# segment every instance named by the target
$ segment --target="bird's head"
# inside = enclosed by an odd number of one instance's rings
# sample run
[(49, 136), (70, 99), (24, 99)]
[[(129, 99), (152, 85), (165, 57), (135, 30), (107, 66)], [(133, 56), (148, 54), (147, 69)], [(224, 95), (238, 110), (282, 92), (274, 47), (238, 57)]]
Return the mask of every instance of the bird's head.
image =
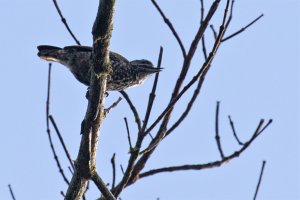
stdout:
[(139, 80), (139, 84), (140, 84), (145, 80), (152, 74), (157, 73), (161, 71), (161, 69), (155, 68), (151, 62), (143, 59), (144, 60), (134, 60), (129, 63), (133, 66), (134, 71), (136, 71), (137, 79)]
[(136, 68), (136, 70), (147, 75), (149, 75), (153, 73), (157, 73), (161, 71), (163, 69), (161, 68), (155, 68), (153, 64), (149, 61), (144, 59), (140, 60), (134, 60), (130, 62), (131, 65)]

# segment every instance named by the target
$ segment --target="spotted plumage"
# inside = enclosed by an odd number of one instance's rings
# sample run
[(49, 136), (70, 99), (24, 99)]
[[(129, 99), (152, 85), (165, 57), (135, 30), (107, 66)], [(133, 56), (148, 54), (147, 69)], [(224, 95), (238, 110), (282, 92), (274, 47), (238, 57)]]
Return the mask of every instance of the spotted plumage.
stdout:
[[(107, 83), (107, 91), (115, 91), (113, 90), (121, 91), (127, 88), (141, 84), (153, 73), (158, 73), (160, 69), (155, 68), (151, 62), (147, 60), (135, 60), (130, 62), (122, 56), (114, 52), (110, 52), (110, 59), (112, 66), (112, 73), (108, 76)], [(37, 47), (39, 51), (38, 56), (43, 59), (49, 61), (58, 62), (68, 67), (77, 80), (86, 85), (90, 86), (90, 77), (91, 75), (90, 70), (92, 65), (92, 61), (91, 57), (92, 49), (91, 47), (83, 46), (69, 46), (62, 48), (51, 46), (46, 45), (42, 45)]]

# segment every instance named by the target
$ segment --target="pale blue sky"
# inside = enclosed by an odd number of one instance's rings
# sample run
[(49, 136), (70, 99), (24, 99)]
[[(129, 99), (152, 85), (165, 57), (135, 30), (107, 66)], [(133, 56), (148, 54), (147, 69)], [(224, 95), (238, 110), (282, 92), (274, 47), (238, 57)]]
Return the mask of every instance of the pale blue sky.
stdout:
[[(298, 0), (248, 0), (236, 2), (233, 20), (228, 33), (234, 32), (264, 12), (265, 17), (244, 33), (222, 45), (207, 76), (203, 89), (191, 113), (182, 126), (162, 143), (147, 164), (146, 169), (182, 164), (205, 163), (220, 158), (214, 140), (214, 114), (216, 101), (221, 101), (220, 120), (220, 129), (224, 151), (228, 155), (238, 148), (232, 137), (227, 117), (230, 114), (235, 122), (237, 130), (242, 140), (248, 139), (261, 118), (273, 118), (274, 122), (241, 157), (219, 168), (208, 170), (160, 174), (140, 181), (126, 189), (121, 196), (123, 200), (155, 200), (158, 196), (162, 200), (197, 199), (217, 200), (222, 199), (229, 200), (252, 199), (256, 185), (262, 160), (267, 162), (258, 200), (295, 200), (300, 199), (300, 125), (299, 67), (300, 39), (300, 4)], [(0, 107), (1, 113), (0, 121), (2, 138), (0, 142), (1, 161), (0, 172), (0, 199), (10, 199), (7, 184), (12, 184), (17, 199), (30, 200), (34, 199), (43, 200), (61, 199), (60, 190), (65, 191), (67, 187), (60, 176), (51, 152), (46, 133), (45, 110), (47, 75), (48, 65), (36, 56), (36, 46), (42, 44), (62, 46), (75, 44), (61, 22), (51, 0), (47, 1), (34, 0), (22, 1), (0, 0), (1, 47), (0, 88), (2, 92)], [(164, 47), (163, 70), (160, 77), (155, 105), (150, 122), (155, 118), (166, 105), (171, 95), (171, 89), (182, 63), (182, 54), (173, 36), (149, 0), (121, 0), (117, 2), (113, 35), (111, 41), (111, 49), (125, 56), (130, 60), (145, 58), (156, 64), (160, 45)], [(72, 158), (76, 159), (80, 138), (80, 123), (84, 116), (87, 102), (85, 98), (86, 87), (75, 80), (65, 67), (54, 63), (52, 76), (51, 109), (70, 151)], [(133, 117), (124, 100), (110, 113), (103, 125), (97, 162), (100, 174), (106, 182), (111, 182), (111, 171), (110, 158), (116, 152), (116, 162), (125, 166), (128, 158), (128, 146), (123, 118), (127, 116), (132, 135), (136, 135), (136, 128)], [(181, 36), (186, 48), (190, 45), (199, 23), (200, 0), (179, 0), (167, 1), (159, 0), (158, 2)], [(91, 28), (97, 11), (98, 1), (83, 1), (61, 0), (59, 4), (72, 29), (83, 45), (91, 45), (92, 41)], [(127, 90), (140, 112), (144, 114), (148, 96), (153, 81), (152, 77), (142, 86)], [(189, 76), (190, 78), (204, 60), (200, 48), (196, 55), (197, 59), (193, 61)], [(55, 136), (53, 136), (66, 174), (70, 177), (67, 167), (68, 163)], [(111, 92), (106, 101), (108, 106), (119, 97), (119, 93)], [(171, 121), (176, 120), (176, 114), (183, 110), (187, 98), (183, 98)], [(87, 196), (94, 200), (98, 194), (92, 183)], [(221, 20), (218, 15), (213, 19), (216, 29)], [(117, 176), (119, 181), (121, 172), (118, 167)], [(207, 8), (211, 1), (205, 0)], [(206, 35), (211, 38), (210, 30)], [(219, 8), (220, 15), (224, 7)]]

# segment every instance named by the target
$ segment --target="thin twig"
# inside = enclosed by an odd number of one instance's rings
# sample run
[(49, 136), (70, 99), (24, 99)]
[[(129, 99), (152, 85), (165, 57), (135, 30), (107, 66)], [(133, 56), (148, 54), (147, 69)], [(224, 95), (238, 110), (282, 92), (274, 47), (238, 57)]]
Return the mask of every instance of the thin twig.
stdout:
[(204, 15), (204, 1), (202, 0), (200, 0), (201, 10), (200, 8), (201, 12), (200, 11), (201, 15), (201, 19), (200, 22), (203, 23)]
[[(219, 6), (220, 0), (215, 0), (212, 4), (205, 18), (199, 28), (190, 46), (186, 59), (185, 59), (179, 76), (174, 87), (170, 103), (176, 98), (184, 81), (195, 53), (197, 49), (200, 39), (202, 38), (207, 27), (214, 14)], [(169, 113), (165, 118), (164, 122), (165, 126), (169, 120), (169, 116), (171, 115), (172, 109), (171, 109)], [(161, 128), (164, 129), (164, 127)]]
[(114, 153), (111, 159), (112, 169), (112, 188), (116, 187), (115, 186), (116, 174), (115, 159), (115, 155), (117, 154)]
[[(204, 33), (211, 19), (219, 6), (220, 0), (215, 0), (212, 4), (205, 18), (201, 24), (192, 42), (190, 47), (186, 58), (184, 61), (179, 77), (178, 77), (174, 88), (172, 94), (169, 104), (173, 104), (174, 100), (176, 103), (179, 95), (180, 95), (179, 92), (182, 85), (184, 81), (188, 71), (190, 67), (191, 62), (193, 58), (197, 48), (200, 40), (204, 35)], [(165, 130), (170, 119), (171, 114), (173, 110), (173, 107), (170, 107), (169, 109), (163, 118), (164, 118), (159, 130), (159, 132), (157, 136), (157, 141), (159, 141), (163, 138), (165, 137)]]
[[(242, 146), (239, 150), (234, 152), (230, 155), (229, 156), (225, 156), (223, 159), (212, 162), (211, 162), (204, 164), (194, 164), (175, 166), (169, 167), (165, 167), (151, 170), (141, 173), (138, 177), (139, 179), (159, 173), (166, 172), (170, 172), (188, 170), (199, 170), (211, 168), (216, 167), (218, 167), (241, 155), (253, 142), (258, 136), (259, 134), (257, 133), (262, 133), (261, 131), (265, 130), (269, 123), (267, 123), (262, 129), (262, 126), (264, 122), (264, 120), (260, 120), (260, 121), (256, 129), (252, 135), (252, 137), (246, 142), (244, 146)], [(128, 183), (132, 185), (132, 182)]]
[(13, 200), (16, 200), (14, 193), (10, 184), (8, 184), (8, 186), (11, 196)]
[(49, 118), (57, 134), (61, 144), (67, 157), (72, 168), (74, 171), (74, 165), (68, 150), (63, 139), (61, 134), (53, 117), (51, 116), (53, 115), (49, 115)]
[(175, 123), (168, 129), (165, 135), (165, 137), (167, 136), (179, 126), (184, 120), (187, 117), (199, 94), (203, 83), (203, 80), (201, 79), (199, 79), (198, 83), (190, 100), (187, 105), (186, 109), (185, 110)]
[[(156, 75), (153, 86), (152, 91), (152, 96), (150, 93), (149, 103), (148, 101), (147, 111), (146, 111), (144, 124), (142, 129), (143, 130), (139, 129), (139, 133), (137, 138), (136, 143), (134, 147), (131, 151), (130, 153), (131, 153), (126, 170), (124, 175), (122, 179), (118, 185), (117, 185), (113, 191), (112, 191), (115, 196), (119, 196), (119, 195), (124, 188), (127, 184), (131, 176), (134, 166), (135, 162), (138, 157), (141, 146), (146, 134), (144, 134), (144, 130), (145, 130), (150, 113), (154, 99), (154, 96), (158, 79), (158, 75)], [(158, 61), (158, 66), (160, 69), (161, 58), (162, 60), (162, 47), (160, 50), (160, 53)]]
[(202, 50), (204, 57), (205, 61), (206, 60), (208, 56), (207, 57), (207, 53), (205, 41), (205, 36), (204, 34), (201, 40), (202, 44)]
[(215, 127), (215, 138), (219, 152), (222, 159), (224, 159), (225, 156), (224, 155), (221, 144), (219, 133), (219, 106), (220, 102), (218, 100), (217, 104), (216, 109)]
[(273, 121), (271, 118), (268, 122), (257, 134), (258, 135), (262, 133)]
[(259, 178), (256, 188), (256, 189), (253, 200), (257, 200), (256, 199), (260, 186), (263, 175), (266, 162), (267, 161), (263, 161), (262, 164), (262, 165)]
[[(198, 72), (177, 95), (176, 95), (165, 109), (157, 118), (153, 123), (145, 132), (145, 134), (149, 133), (157, 124), (162, 118), (168, 115), (170, 115), (170, 111), (174, 108), (173, 107), (186, 91), (196, 82), (199, 77), (203, 79), (204, 82), (204, 78), (217, 51), (224, 33), (224, 25), (226, 21), (224, 19), (226, 18), (229, 1), (227, 1), (227, 5), (224, 13), (223, 22), (220, 28), (220, 29), (219, 33), (212, 50), (211, 51), (209, 55), (207, 60), (206, 60), (201, 68)], [(165, 132), (160, 132), (162, 133), (158, 134), (151, 144), (144, 150), (140, 153), (146, 153), (150, 151), (157, 146), (157, 145), (165, 136)], [(212, 9), (215, 10), (216, 8)]]
[(153, 141), (154, 138), (150, 132), (149, 135)]
[[(185, 110), (179, 118), (167, 131), (165, 135), (165, 137), (168, 135), (178, 127), (184, 120), (189, 113), (192, 107), (200, 92), (202, 86), (203, 80), (201, 79), (199, 79), (196, 89), (195, 89), (192, 97), (187, 106)], [(202, 42), (202, 51), (205, 59), (206, 61), (208, 57), (205, 42), (205, 36), (204, 33), (201, 40)], [(204, 16), (204, 1), (202, 0), (200, 0), (201, 6), (201, 17), (200, 21), (201, 26), (203, 24)]]
[(120, 91), (120, 92), (125, 99), (129, 106), (135, 118), (135, 121), (137, 125), (139, 133), (141, 130), (141, 121), (138, 113), (134, 105), (128, 95), (125, 91)]
[(62, 22), (65, 26), (67, 30), (72, 37), (78, 45), (81, 45), (79, 41), (78, 41), (76, 37), (73, 33), (68, 24), (66, 20), (62, 14), (62, 13), (58, 5), (56, 0), (53, 0), (53, 2), (58, 13), (60, 17)]
[(65, 175), (60, 163), (57, 155), (54, 148), (50, 134), (50, 130), (48, 133), (50, 145), (52, 150), (52, 152), (54, 156), (54, 158), (56, 162), (57, 166), (59, 169), (59, 171), (62, 176), (64, 181), (69, 185), (69, 181)]
[(212, 5), (203, 23), (199, 29), (191, 45), (187, 58), (184, 63), (180, 76), (177, 81), (176, 85), (173, 92), (171, 100), (169, 104), (166, 108), (161, 114), (145, 132), (146, 133), (150, 132), (157, 124), (166, 114), (170, 115), (171, 114), (170, 110), (172, 109), (175, 104), (188, 89), (196, 82), (200, 75), (204, 74), (208, 69), (209, 64), (211, 63), (218, 48), (223, 35), (223, 30), (221, 31), (220, 29), (219, 38), (218, 42), (217, 39), (215, 43), (215, 44), (208, 58), (204, 63), (202, 67), (189, 83), (179, 92), (179, 88), (180, 88), (182, 84), (187, 72), (190, 65), (191, 60), (197, 48), (198, 43), (200, 39), (201, 39), (208, 24), (210, 20), (214, 14), (220, 2), (216, 0)]
[[(228, 14), (230, 2), (231, 1), (227, 0), (226, 7), (225, 5), (225, 10), (223, 16), (223, 20), (222, 25), (223, 27), (221, 28), (225, 29), (224, 31), (223, 29), (223, 36), (225, 32), (226, 31), (226, 23), (228, 22), (225, 22), (229, 20), (227, 19), (231, 16), (229, 15), (228, 17)], [(234, 0), (230, 0), (232, 1)]]
[(126, 116), (125, 118), (124, 116), (125, 126), (126, 124), (127, 136), (130, 149), (130, 153), (132, 151), (133, 147), (132, 146), (130, 134), (129, 128), (127, 120)]
[(106, 116), (109, 112), (110, 112), (110, 110), (114, 108), (119, 104), (122, 99), (120, 96), (111, 106), (104, 110)]
[(225, 29), (227, 30), (232, 20), (233, 16), (233, 11), (235, 0), (231, 0), (230, 13), (226, 24), (225, 25)]
[(46, 108), (46, 116), (47, 132), (50, 145), (53, 155), (60, 173), (62, 176), (65, 182), (69, 185), (69, 181), (65, 175), (60, 163), (59, 159), (57, 155), (53, 144), (51, 135), (49, 119), (50, 107), (50, 96), (51, 78), (51, 68), (52, 64), (50, 63), (49, 62), (48, 79), (47, 93)]
[(228, 36), (223, 39), (222, 38), (222, 42), (224, 42), (241, 33), (244, 31), (256, 22), (265, 15), (263, 14), (262, 14), (259, 16), (247, 25), (234, 33)]
[(240, 140), (237, 135), (235, 130), (234, 123), (231, 118), (232, 117), (228, 116), (230, 124), (234, 137), (239, 145), (244, 145), (244, 143), (240, 141)]
[(69, 166), (68, 167), (68, 168), (71, 174), (73, 175), (74, 173), (73, 169)]
[(162, 17), (164, 21), (168, 26), (176, 39), (181, 49), (183, 56), (184, 60), (187, 56), (186, 51), (180, 38), (177, 32), (173, 26), (173, 25), (170, 21), (165, 15), (159, 6), (156, 2), (155, 0), (151, 0), (151, 1), (158, 11)]
[(46, 107), (46, 118), (47, 128), (49, 128), (49, 120), (50, 104), (50, 93), (51, 89), (50, 91), (51, 87), (50, 89), (51, 85), (51, 75), (52, 63), (49, 63), (48, 74), (47, 90), (47, 94)]
[(124, 169), (122, 165), (123, 164), (120, 164), (120, 168), (123, 175), (125, 174)]
[[(147, 161), (155, 150), (157, 144), (164, 138), (166, 129), (168, 124), (173, 107), (176, 103), (187, 90), (199, 79), (202, 81), (204, 81), (205, 76), (209, 69), (211, 63), (217, 51), (220, 44), (220, 40), (223, 38), (224, 32), (224, 24), (221, 25), (220, 29), (219, 34), (211, 51), (207, 60), (203, 64), (201, 68), (198, 72), (187, 84), (181, 91), (179, 91), (182, 84), (184, 80), (192, 59), (197, 48), (197, 46), (207, 27), (212, 17), (219, 6), (220, 0), (215, 0), (211, 6), (205, 19), (203, 23), (200, 27), (192, 43), (187, 57), (184, 62), (181, 72), (174, 88), (170, 102), (164, 111), (157, 118), (150, 127), (146, 130), (145, 134), (150, 132), (157, 124), (163, 117), (164, 119), (162, 122), (158, 132), (154, 138), (146, 149), (145, 152), (139, 159), (136, 163), (134, 168), (132, 172), (131, 178), (128, 183), (129, 184), (135, 182), (138, 178), (139, 173), (144, 167)], [(224, 16), (226, 16), (228, 12), (224, 12)]]
[(60, 191), (60, 194), (63, 196), (61, 197), (65, 197), (65, 195), (63, 191)]
[(210, 26), (210, 27), (213, 33), (215, 40), (217, 39), (217, 33), (212, 23)]
[[(207, 52), (205, 42), (205, 36), (204, 33), (201, 40), (202, 42), (202, 50), (205, 60), (207, 59)], [(202, 0), (200, 0), (201, 6), (201, 15), (200, 24), (202, 24), (204, 19), (204, 1)]]
[[(149, 94), (149, 98), (146, 113), (143, 121), (142, 134), (144, 134), (144, 132), (147, 126), (150, 115), (152, 108), (156, 95), (155, 93), (156, 91), (158, 81), (159, 73), (156, 73), (151, 93)], [(163, 52), (163, 47), (160, 47), (159, 57), (158, 59), (157, 68), (160, 69), (161, 67), (162, 58)]]

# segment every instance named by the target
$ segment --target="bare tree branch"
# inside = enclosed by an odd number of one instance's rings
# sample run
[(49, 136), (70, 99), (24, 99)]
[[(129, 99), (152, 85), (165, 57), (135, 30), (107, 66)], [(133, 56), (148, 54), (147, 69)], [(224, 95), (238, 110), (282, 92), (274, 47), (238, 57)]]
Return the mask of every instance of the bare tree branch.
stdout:
[[(144, 124), (142, 130), (139, 131), (138, 137), (136, 141), (135, 147), (132, 149), (130, 158), (129, 159), (127, 167), (123, 177), (119, 184), (112, 190), (112, 192), (117, 198), (121, 192), (127, 184), (129, 180), (131, 177), (132, 171), (136, 160), (139, 154), (139, 151), (141, 147), (144, 137), (145, 139), (146, 134), (143, 134), (146, 127), (149, 116), (153, 102), (154, 100), (156, 87), (158, 79), (158, 73), (155, 78), (153, 86), (152, 91), (149, 98), (147, 109), (145, 116), (145, 119)], [(161, 47), (158, 60), (158, 68), (160, 68), (162, 57), (163, 50)]]
[[(200, 80), (202, 79), (199, 79), (198, 84), (191, 99), (188, 104), (186, 109), (185, 110), (179, 118), (169, 129), (166, 133), (165, 136), (169, 135), (169, 134), (177, 128), (184, 120), (189, 113), (192, 107), (200, 92), (202, 85), (203, 81)], [(201, 40), (202, 42), (202, 49), (205, 60), (207, 60), (207, 56), (208, 58), (205, 42), (205, 38), (204, 33)], [(203, 24), (204, 16), (204, 4), (203, 0), (200, 0), (201, 8), (201, 15), (200, 24)], [(214, 37), (217, 37), (217, 33), (216, 36)]]
[(256, 199), (260, 186), (263, 175), (266, 162), (267, 161), (263, 161), (262, 164), (261, 170), (258, 182), (256, 188), (256, 189), (253, 200), (257, 200)]
[(115, 159), (115, 155), (117, 154), (114, 153), (111, 159), (112, 169), (112, 175), (113, 173), (112, 180), (112, 187), (110, 188), (114, 188), (115, 186), (116, 174)]
[[(214, 14), (218, 7), (220, 1), (216, 0), (211, 6), (207, 15), (204, 21), (201, 25), (192, 43), (187, 57), (184, 62), (182, 70), (177, 81), (169, 104), (161, 114), (145, 132), (145, 134), (149, 133), (163, 117), (164, 119), (159, 129), (157, 134), (148, 147), (144, 150), (141, 158), (137, 161), (135, 165), (132, 173), (131, 178), (128, 183), (128, 185), (133, 183), (138, 179), (138, 175), (145, 165), (148, 159), (149, 159), (157, 144), (164, 138), (167, 124), (168, 124), (173, 107), (175, 104), (181, 97), (199, 78), (203, 81), (205, 76), (215, 55), (219, 46), (224, 33), (224, 26), (225, 22), (224, 19), (220, 29), (219, 34), (217, 39), (207, 59), (203, 64), (201, 68), (198, 72), (179, 93), (179, 90), (185, 77), (190, 64), (194, 54), (197, 48), (198, 43), (202, 36), (210, 20)], [(224, 17), (227, 16), (227, 12), (229, 0), (227, 2), (226, 9), (224, 13)]]
[(234, 124), (230, 116), (228, 116), (230, 123), (230, 124), (234, 137), (239, 145), (244, 145), (244, 143), (240, 141), (240, 140), (237, 135), (235, 129)]
[[(214, 0), (206, 16), (204, 18), (204, 1), (200, 0), (201, 6), (201, 23), (187, 53), (177, 32), (170, 21), (165, 15), (155, 0), (151, 1), (171, 31), (180, 46), (184, 60), (183, 64), (172, 93), (169, 103), (162, 112), (148, 128), (148, 124), (155, 96), (159, 73), (156, 74), (152, 90), (149, 96), (148, 104), (143, 123), (133, 103), (125, 91), (120, 92), (127, 102), (134, 116), (138, 130), (138, 134), (135, 146), (132, 146), (127, 119), (124, 117), (130, 149), (130, 157), (125, 171), (120, 164), (123, 176), (120, 182), (116, 185), (115, 153), (111, 159), (113, 171), (112, 186), (110, 191), (107, 184), (103, 181), (97, 172), (96, 167), (96, 152), (100, 135), (98, 130), (107, 113), (121, 101), (121, 97), (113, 104), (108, 109), (104, 109), (105, 94), (106, 88), (106, 80), (108, 75), (111, 71), (111, 64), (109, 58), (109, 44), (112, 31), (112, 23), (115, 0), (99, 0), (99, 4), (97, 16), (94, 23), (92, 32), (93, 36), (93, 51), (92, 55), (93, 63), (90, 89), (87, 96), (89, 101), (85, 117), (81, 125), (81, 131), (82, 137), (80, 147), (77, 158), (74, 165), (69, 155), (67, 156), (74, 170), (72, 179), (65, 197), (68, 200), (80, 200), (86, 190), (89, 179), (93, 181), (96, 185), (102, 194), (100, 199), (113, 200), (117, 199), (124, 188), (141, 178), (153, 175), (158, 173), (185, 170), (197, 170), (220, 166), (243, 153), (252, 143), (269, 125), (273, 121), (271, 120), (263, 127), (264, 122), (262, 119), (257, 128), (250, 139), (246, 143), (241, 143), (236, 135), (233, 123), (229, 117), (231, 127), (236, 139), (242, 146), (239, 150), (228, 156), (224, 156), (220, 141), (219, 130), (219, 102), (217, 103), (216, 114), (216, 123), (215, 127), (216, 131), (215, 139), (221, 156), (220, 160), (203, 164), (186, 165), (166, 167), (156, 169), (141, 173), (148, 160), (160, 142), (180, 125), (189, 113), (195, 101), (200, 93), (206, 75), (210, 68), (215, 55), (221, 43), (237, 35), (245, 30), (262, 17), (262, 15), (240, 30), (225, 38), (224, 35), (231, 21), (233, 14), (234, 0), (227, 0), (220, 29), (217, 33), (211, 25), (215, 38), (215, 42), (209, 54), (207, 52), (204, 34), (211, 20), (219, 6), (220, 0)], [(197, 81), (198, 83), (193, 94), (185, 109), (177, 121), (168, 129), (169, 123), (173, 109), (180, 99)], [(185, 80), (199, 43), (201, 39), (202, 45), (202, 50), (205, 60), (201, 67), (191, 80)], [(49, 118), (52, 123), (59, 136), (59, 137), (67, 155), (68, 154), (58, 129), (51, 115), (49, 115), (50, 77), (51, 63), (49, 69), (49, 78), (47, 104), (47, 130), (52, 150), (56, 158), (57, 157), (52, 143), (49, 126)], [(151, 134), (152, 140), (145, 150), (141, 151), (142, 144), (145, 137), (161, 122), (160, 126), (154, 138)], [(62, 21), (71, 35), (78, 45), (81, 45), (70, 29), (57, 4), (56, 0), (52, 0), (60, 16)], [(160, 68), (162, 59), (163, 50), (161, 46), (157, 67)], [(60, 169), (59, 160), (55, 158)], [(183, 87), (185, 81), (188, 83)]]
[(54, 145), (52, 141), (52, 138), (51, 133), (49, 120), (50, 106), (50, 97), (51, 79), (51, 69), (52, 65), (53, 64), (49, 63), (48, 78), (47, 92), (46, 109), (46, 115), (47, 133), (51, 149), (55, 160), (60, 173), (63, 178), (64, 181), (69, 185), (70, 182), (69, 181), (65, 175), (60, 163), (59, 159), (56, 152)]
[(49, 127), (49, 117), (48, 119), (50, 112), (49, 114), (50, 110), (50, 99), (51, 83), (51, 75), (52, 63), (49, 63), (48, 74), (47, 92), (46, 108), (46, 116), (47, 130)]
[(182, 123), (189, 113), (200, 92), (203, 83), (202, 79), (199, 79), (198, 83), (190, 100), (185, 110), (179, 118), (167, 131), (165, 135), (165, 137), (169, 135), (172, 132)]
[(170, 118), (171, 114), (173, 110), (173, 107), (179, 98), (177, 97), (181, 86), (185, 78), (191, 63), (192, 59), (197, 48), (198, 44), (204, 33), (207, 27), (209, 22), (217, 9), (220, 2), (220, 0), (215, 0), (211, 6), (207, 15), (205, 19), (201, 25), (200, 26), (197, 33), (196, 34), (194, 39), (191, 44), (189, 51), (186, 58), (185, 57), (184, 61), (179, 77), (178, 77), (174, 88), (172, 94), (168, 107), (164, 111), (151, 126), (147, 130), (145, 134), (150, 132), (157, 124), (163, 117), (164, 119), (160, 127), (156, 138), (159, 138), (156, 140), (161, 140), (165, 135), (165, 130)]
[(124, 169), (122, 165), (123, 164), (120, 164), (120, 168), (123, 175), (124, 177), (125, 171), (124, 173)]
[(14, 195), (14, 193), (10, 184), (8, 184), (8, 186), (11, 196), (13, 200), (17, 200), (16, 199)]
[(58, 136), (63, 148), (66, 155), (73, 170), (74, 170), (74, 167), (73, 160), (72, 160), (67, 148), (60, 132), (55, 122), (53, 117), (51, 116), (53, 115), (49, 115), (49, 118)]
[(158, 11), (166, 24), (167, 24), (177, 41), (181, 49), (183, 56), (183, 58), (186, 58), (187, 54), (186, 56), (186, 51), (182, 42), (177, 32), (173, 26), (173, 24), (171, 22), (165, 15), (159, 6), (156, 2), (155, 0), (151, 0), (151, 1)]
[(134, 105), (128, 95), (125, 91), (120, 91), (120, 92), (129, 105), (130, 108), (135, 118), (135, 122), (137, 123), (138, 130), (140, 133), (141, 129), (141, 121), (138, 113)]
[(219, 152), (222, 159), (224, 159), (225, 156), (224, 155), (221, 144), (219, 133), (219, 106), (220, 102), (217, 102), (216, 110), (215, 129), (215, 138)]
[[(182, 70), (178, 78), (174, 89), (172, 95), (171, 99), (168, 106), (166, 108), (157, 118), (153, 123), (145, 132), (145, 133), (149, 133), (157, 124), (163, 117), (165, 118), (163, 123), (165, 127), (166, 126), (171, 114), (173, 107), (175, 104), (180, 98), (195, 82), (198, 78), (200, 74), (204, 71), (210, 63), (211, 62), (217, 47), (218, 47), (217, 42), (215, 42), (215, 44), (210, 56), (207, 60), (203, 65), (203, 69), (198, 72), (194, 77), (186, 86), (180, 93), (179, 90), (184, 80), (192, 59), (195, 52), (197, 48), (199, 40), (201, 39), (208, 24), (218, 7), (220, 0), (216, 0), (212, 5), (205, 19), (201, 25), (192, 43), (188, 54), (186, 59), (185, 60), (183, 65)], [(162, 125), (160, 130), (164, 129)]]
[(200, 14), (201, 18), (200, 22), (202, 23), (204, 18), (204, 1), (202, 0), (200, 0), (200, 6), (201, 4), (200, 12), (201, 16)]
[(141, 173), (138, 177), (139, 179), (159, 173), (166, 172), (182, 171), (187, 170), (200, 170), (209, 168), (218, 167), (241, 155), (253, 142), (269, 125), (272, 121), (271, 120), (263, 127), (264, 120), (261, 120), (258, 125), (251, 138), (246, 142), (244, 146), (242, 146), (239, 150), (234, 152), (230, 155), (226, 156), (222, 159), (217, 161), (211, 162), (204, 164), (198, 164), (184, 165), (178, 166), (166, 167), (150, 170), (146, 172)]
[(233, 16), (233, 11), (235, 0), (231, 0), (231, 3), (229, 16), (227, 21), (225, 25), (225, 29), (226, 29), (224, 34), (225, 36), (226, 31), (228, 28), (232, 20)]
[[(204, 78), (209, 69), (211, 63), (221, 43), (221, 40), (225, 31), (225, 21), (227, 14), (229, 0), (227, 2), (226, 8), (224, 13), (223, 22), (220, 28), (220, 30), (216, 41), (212, 50), (209, 55), (207, 60), (206, 60), (201, 68), (198, 72), (181, 91), (176, 96), (172, 95), (172, 99), (169, 104), (161, 114), (145, 132), (145, 134), (150, 132), (163, 117), (164, 117), (164, 119), (160, 128), (159, 132), (152, 142), (151, 143), (149, 147), (140, 153), (145, 153), (151, 151), (165, 136), (165, 132), (163, 127), (166, 126), (169, 120), (171, 111), (172, 111), (173, 107), (185, 92), (196, 82), (198, 78), (203, 79), (204, 82)], [(214, 10), (215, 11), (217, 5), (214, 5), (213, 11)], [(183, 79), (186, 76), (184, 75)], [(216, 3), (217, 1), (213, 2)], [(175, 90), (177, 91), (176, 87)], [(195, 50), (190, 50), (193, 51)]]
[(53, 144), (51, 136), (50, 129), (47, 129), (48, 137), (51, 149), (54, 156), (54, 158), (55, 160), (60, 173), (63, 178), (64, 181), (69, 185), (70, 183), (68, 179), (64, 173), (64, 170), (63, 170), (58, 157)]
[(113, 104), (106, 109), (104, 109), (105, 114), (104, 112), (105, 117), (108, 113), (109, 113), (111, 109), (115, 108), (120, 102), (122, 99), (120, 96)]
[[(205, 60), (206, 60), (208, 56), (207, 57), (207, 52), (205, 42), (205, 35), (203, 34), (202, 38), (201, 42), (202, 40), (202, 49)], [(200, 21), (201, 23), (199, 24), (202, 24), (204, 19), (204, 1), (202, 0), (200, 0), (201, 7), (200, 11), (201, 9), (201, 17)]]
[[(202, 86), (202, 84), (204, 81), (205, 80), (200, 78), (198, 82), (198, 84), (191, 99), (188, 104), (187, 107), (180, 117), (169, 129), (166, 133), (165, 136), (169, 135), (169, 134), (177, 128), (183, 121), (189, 113), (192, 107), (194, 102), (199, 94)], [(203, 34), (202, 39), (202, 49), (204, 56), (205, 60), (207, 60), (208, 56), (207, 57), (207, 52), (205, 44), (205, 38)], [(203, 0), (200, 0), (201, 4), (201, 24), (203, 23), (204, 13), (204, 5)], [(233, 2), (231, 5), (231, 9), (230, 16), (232, 16)], [(215, 37), (215, 39), (217, 38), (217, 34), (214, 29), (213, 29)], [(226, 24), (228, 28), (228, 26), (230, 21), (228, 20)], [(214, 27), (211, 25), (212, 29)]]
[(268, 122), (257, 134), (258, 135), (262, 133), (273, 121), (271, 118)]
[(60, 17), (62, 22), (65, 26), (67, 30), (71, 36), (75, 41), (78, 45), (81, 45), (79, 41), (73, 33), (70, 28), (66, 20), (62, 14), (62, 13), (58, 5), (56, 0), (53, 0), (53, 2), (58, 13)]
[(255, 19), (250, 23), (244, 27), (242, 28), (238, 31), (228, 36), (223, 39), (222, 38), (222, 42), (224, 42), (241, 33), (244, 31), (256, 22), (265, 15), (261, 14), (260, 16)]
[(69, 165), (68, 168), (71, 174), (73, 175), (74, 173), (74, 171)]
[(130, 133), (128, 124), (127, 119), (125, 116), (124, 121), (126, 126), (127, 134), (128, 141), (130, 150), (129, 152), (131, 152), (133, 149), (131, 141)]
[[(151, 93), (149, 95), (148, 103), (146, 113), (143, 122), (143, 126), (141, 131), (142, 133), (140, 134), (144, 134), (144, 132), (147, 126), (150, 115), (152, 108), (156, 95), (155, 93), (156, 91), (158, 81), (159, 73), (156, 73), (152, 89)], [(160, 47), (159, 57), (158, 59), (157, 68), (160, 69), (161, 67), (162, 58), (163, 52), (163, 47)]]
[(213, 25), (211, 23), (210, 27), (213, 33), (215, 39), (217, 39), (217, 33)]
[(79, 152), (76, 161), (74, 174), (66, 194), (66, 200), (77, 200), (81, 199), (87, 185), (88, 180), (92, 178), (99, 189), (100, 187), (102, 193), (106, 199), (115, 199), (108, 189), (105, 184), (101, 185), (103, 182), (96, 172), (96, 152), (98, 145), (99, 136), (100, 134), (98, 130), (104, 118), (104, 105), (107, 76), (111, 70), (111, 66), (109, 58), (109, 46), (112, 29), (112, 22), (115, 4), (115, 0), (99, 0), (99, 4), (97, 16), (94, 23), (92, 31), (93, 37), (93, 51), (92, 53), (93, 65), (91, 73), (91, 81), (89, 93), (89, 100), (86, 114), (82, 124), (81, 131), (82, 137)]
[(93, 182), (94, 182), (97, 187), (101, 192), (103, 196), (104, 196), (106, 200), (116, 200), (116, 199), (107, 187), (107, 186), (103, 181), (96, 171), (94, 171), (92, 177)]

